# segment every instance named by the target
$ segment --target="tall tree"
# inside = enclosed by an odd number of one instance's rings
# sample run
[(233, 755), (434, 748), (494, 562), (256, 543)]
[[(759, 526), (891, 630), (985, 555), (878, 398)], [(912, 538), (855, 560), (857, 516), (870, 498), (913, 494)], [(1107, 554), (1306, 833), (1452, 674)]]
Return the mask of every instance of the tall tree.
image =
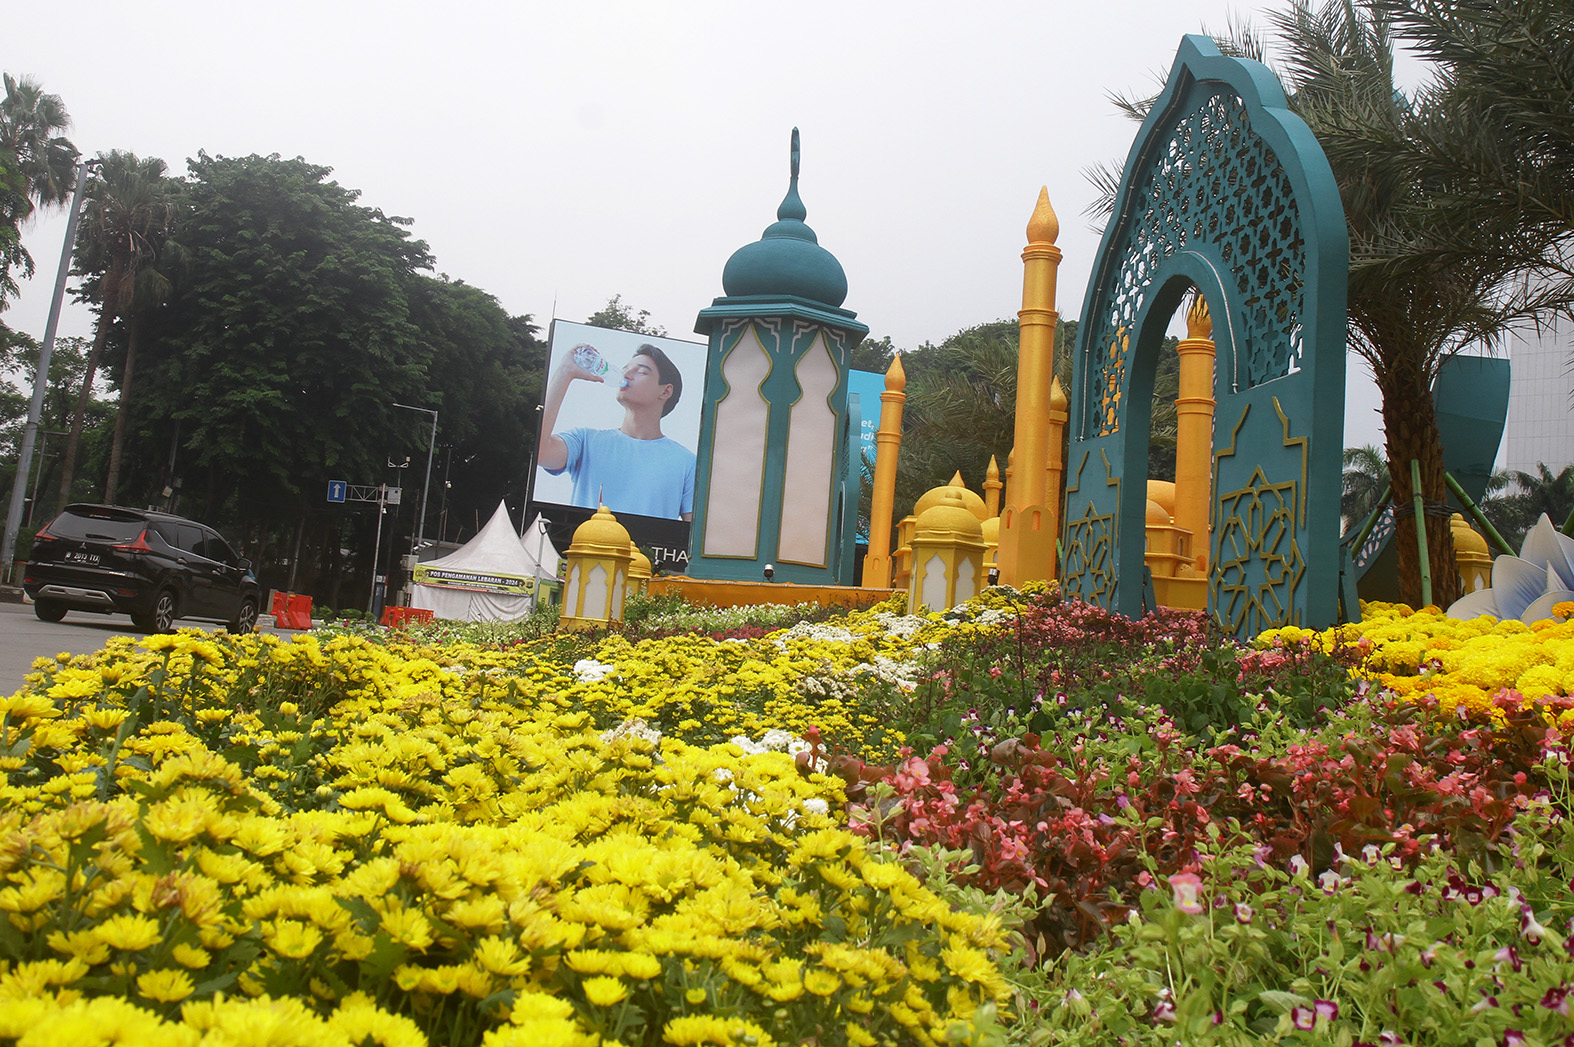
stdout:
[(35, 79), (3, 74), (4, 98), (0, 102), (0, 311), (16, 290), (13, 271), (31, 277), (34, 263), (20, 240), (20, 226), (31, 214), (35, 205), (48, 206), (65, 202), (74, 188), (74, 168), (78, 155), (76, 148), (62, 133), (70, 126), (70, 117), (60, 97), (43, 91)]
[[(127, 359), (122, 381), (122, 397), (127, 395), (141, 319), (135, 307), (146, 310), (168, 295), (168, 280), (155, 270), (178, 218), (178, 184), (165, 177), (166, 166), (163, 160), (116, 150), (99, 155), (100, 166), (90, 180), (79, 230), (75, 270), (86, 278), (83, 295), (98, 303), (98, 315), (93, 345), (62, 460), (57, 505), (62, 508), (71, 501), (77, 453), (85, 413), (104, 348), (117, 322), (124, 321), (127, 329)], [(113, 500), (124, 430), (124, 419), (117, 419), (105, 500)], [(123, 400), (119, 415), (124, 416), (129, 405)]]
[[(61, 448), (83, 379), (90, 340), (63, 336), (55, 341), (41, 416), (34, 465), (41, 482), (31, 495), (35, 504), (42, 500), (52, 506), (52, 498), (46, 500), (42, 492), (53, 489)], [(9, 492), (28, 414), (40, 350), (39, 342), (24, 333), (0, 330), (0, 491)], [(115, 405), (105, 400), (101, 383), (88, 406), (82, 447), (87, 470), (96, 477), (101, 471), (104, 439)], [(28, 516), (38, 516), (31, 508)]]
[(1567, 466), (1555, 474), (1543, 463), (1538, 463), (1535, 473), (1512, 470), (1501, 475), (1512, 484), (1512, 490), (1483, 502), (1484, 512), (1512, 548), (1519, 549), (1526, 534), (1542, 514), (1547, 514), (1554, 526), (1561, 527), (1574, 515), (1574, 466)]
[(407, 443), (404, 414), (389, 407), (395, 401), (423, 406), (433, 380), (428, 370), (434, 352), (412, 317), (412, 281), (431, 264), (425, 244), (410, 237), (402, 220), (358, 203), (359, 192), (330, 180), (331, 168), (274, 155), (231, 158), (201, 153), (189, 163), (182, 239), (187, 268), (167, 306), (150, 319), (139, 365), (148, 391), (135, 408), (142, 427), (173, 447), (173, 471), (154, 475), (136, 461), (136, 481), (150, 488), (181, 485), (191, 509), (217, 522), (234, 520), (246, 534), (295, 534), (302, 515), (320, 505), (322, 485), (331, 477), (369, 484), (383, 477), (385, 458)]

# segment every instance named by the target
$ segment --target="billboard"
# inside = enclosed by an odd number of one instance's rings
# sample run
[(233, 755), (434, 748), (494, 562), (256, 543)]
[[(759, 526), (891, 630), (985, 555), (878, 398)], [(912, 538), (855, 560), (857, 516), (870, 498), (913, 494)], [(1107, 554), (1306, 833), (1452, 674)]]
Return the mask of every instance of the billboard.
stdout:
[(547, 518), (562, 527), (604, 503), (628, 529), (637, 544), (658, 547), (655, 563), (681, 569), (687, 560), (687, 524), (692, 519), (695, 470), (707, 357), (707, 345), (556, 320), (551, 324), (548, 364), (532, 499)]

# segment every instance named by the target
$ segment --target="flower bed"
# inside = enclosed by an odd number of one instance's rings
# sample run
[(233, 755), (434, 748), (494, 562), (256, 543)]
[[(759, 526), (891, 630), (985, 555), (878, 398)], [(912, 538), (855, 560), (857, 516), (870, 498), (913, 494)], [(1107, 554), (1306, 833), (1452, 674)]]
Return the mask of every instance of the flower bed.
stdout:
[(45, 663), (0, 708), (0, 1045), (107, 1042), (407, 1044), (1056, 1043), (1552, 1043), (1573, 1032), (1565, 996), (1574, 985), (1574, 840), (1569, 839), (1566, 734), (1574, 641), (1565, 625), (1491, 626), (1373, 606), (1363, 626), (1316, 635), (1288, 629), (1240, 646), (1184, 611), (1132, 621), (1046, 593), (995, 589), (955, 613), (906, 617), (893, 605), (780, 627), (791, 614), (681, 611), (599, 638), (437, 625), (396, 633), (355, 629), (234, 638), (186, 632)]

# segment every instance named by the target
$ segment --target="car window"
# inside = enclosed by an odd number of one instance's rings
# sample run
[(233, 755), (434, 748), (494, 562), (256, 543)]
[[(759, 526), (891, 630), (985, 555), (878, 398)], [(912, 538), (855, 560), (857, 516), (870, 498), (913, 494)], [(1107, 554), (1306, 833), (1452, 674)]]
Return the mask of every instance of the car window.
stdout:
[(153, 520), (148, 523), (149, 529), (159, 536), (171, 547), (178, 547), (179, 541), (178, 531), (174, 522), (161, 520)]
[(148, 523), (141, 517), (115, 511), (95, 512), (66, 511), (48, 525), (48, 532), (60, 538), (89, 539), (113, 541), (129, 541), (135, 539)]
[(208, 558), (221, 563), (232, 565), (236, 563), (238, 558), (222, 537), (212, 530), (206, 530), (205, 535), (205, 542), (203, 553)]
[(206, 555), (202, 552), (203, 536), (202, 527), (191, 523), (181, 522), (176, 524), (177, 532), (177, 540), (176, 545), (181, 549), (199, 555)]

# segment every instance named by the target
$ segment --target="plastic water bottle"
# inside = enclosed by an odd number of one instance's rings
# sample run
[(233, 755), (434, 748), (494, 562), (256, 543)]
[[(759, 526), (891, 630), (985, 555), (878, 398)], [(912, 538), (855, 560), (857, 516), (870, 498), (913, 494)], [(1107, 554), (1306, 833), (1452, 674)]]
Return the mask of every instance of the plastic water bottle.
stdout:
[(581, 344), (574, 347), (573, 354), (576, 363), (585, 370), (598, 377), (605, 378), (609, 371), (609, 364), (594, 346), (587, 344)]
[[(573, 355), (577, 364), (590, 373), (605, 380), (610, 372), (610, 366), (608, 362), (599, 352), (596, 348), (588, 344), (581, 344), (575, 347)], [(616, 387), (620, 390), (627, 387), (628, 379), (620, 375), (616, 382)]]

